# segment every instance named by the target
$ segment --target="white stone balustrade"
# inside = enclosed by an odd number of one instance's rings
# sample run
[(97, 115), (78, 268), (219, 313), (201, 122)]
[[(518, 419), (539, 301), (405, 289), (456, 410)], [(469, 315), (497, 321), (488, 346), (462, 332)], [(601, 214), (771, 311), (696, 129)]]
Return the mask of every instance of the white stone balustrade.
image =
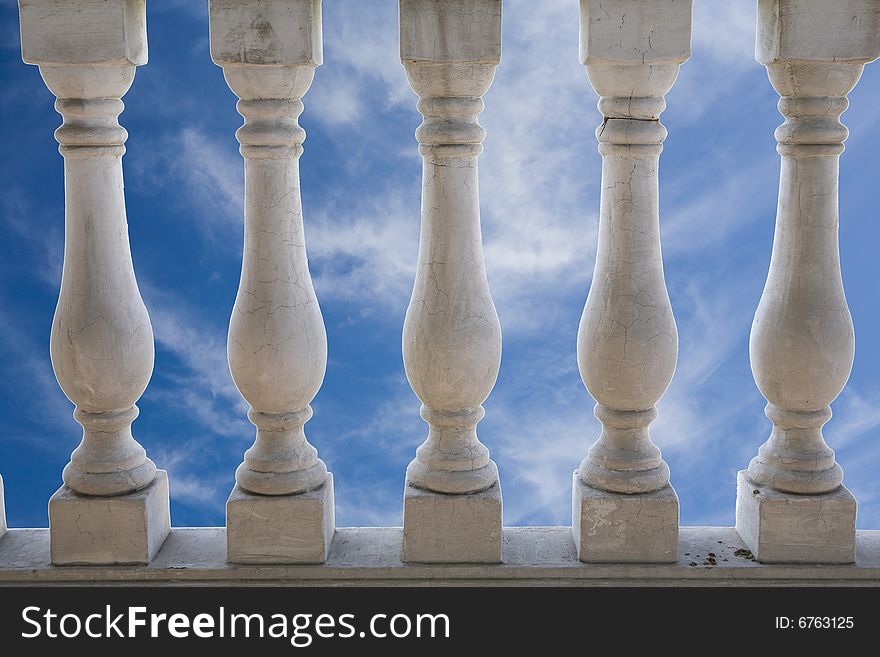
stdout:
[(669, 483), (669, 469), (649, 435), (649, 426), (656, 417), (655, 405), (671, 382), (677, 358), (677, 331), (665, 284), (661, 252), (658, 192), (658, 164), (666, 129), (658, 120), (681, 65), (690, 55), (691, 0), (613, 0), (609, 1), (581, 0), (581, 57), (593, 86), (600, 96), (599, 109), (604, 118), (596, 133), (603, 160), (599, 235), (595, 269), (578, 334), (577, 357), (583, 382), (597, 403), (595, 413), (602, 424), (601, 435), (575, 473), (573, 485), (573, 529), (580, 559), (588, 562), (668, 562), (677, 559), (679, 509), (677, 495)]
[[(499, 471), (475, 432), (501, 366), (501, 330), (488, 286), (481, 239), (477, 163), (485, 133), (477, 119), (501, 56), (501, 0), (400, 0), (400, 57), (424, 120), (416, 133), (423, 162), (421, 236), (415, 284), (402, 333), (406, 376), (420, 401), (429, 432), (406, 471), (403, 528), (335, 528), (333, 478), (303, 432), (327, 365), (327, 338), (307, 262), (298, 167), (305, 133), (297, 121), (322, 56), (321, 0), (209, 0), (211, 55), (236, 97), (245, 123), (236, 133), (245, 165), (244, 241), (241, 279), (229, 326), (228, 365), (257, 431), (227, 503), (227, 528), (178, 528), (156, 559), (170, 529), (168, 480), (132, 436), (131, 425), (153, 368), (153, 331), (135, 279), (127, 231), (121, 162), (127, 134), (117, 120), (137, 66), (147, 63), (145, 0), (19, 0), (23, 61), (38, 65), (64, 122), (55, 134), (65, 161), (66, 231), (63, 276), (51, 337), (51, 359), (61, 388), (74, 404), (84, 434), (49, 505), (50, 530), (7, 529), (2, 476), (0, 480), (0, 583), (108, 581), (397, 583), (428, 579), (440, 583), (663, 583), (860, 582), (880, 579), (880, 535), (855, 530), (856, 502), (821, 432), (854, 364), (853, 326), (843, 290), (838, 249), (838, 174), (847, 130), (839, 121), (865, 64), (880, 56), (879, 0), (759, 0), (756, 59), (766, 67), (785, 122), (776, 130), (781, 169), (776, 230), (767, 282), (751, 328), (750, 361), (772, 425), (770, 437), (737, 479), (736, 528), (685, 527), (679, 532), (679, 502), (649, 428), (674, 373), (679, 345), (661, 257), (658, 166), (667, 132), (659, 120), (682, 63), (690, 56), (692, 0), (581, 0), (581, 56), (604, 117), (596, 132), (603, 163), (596, 265), (578, 335), (577, 362), (602, 424), (601, 434), (573, 476), (572, 527), (503, 528)], [(722, 559), (698, 569), (689, 556), (711, 550)], [(72, 564), (106, 565), (90, 569), (53, 568)]]
[(53, 563), (146, 563), (154, 556), (170, 529), (167, 474), (156, 467), (132, 436), (131, 425), (139, 413), (135, 404), (146, 388), (152, 373), (154, 354), (152, 327), (135, 279), (128, 238), (121, 164), (127, 132), (116, 120), (124, 108), (121, 98), (132, 84), (136, 66), (147, 63), (145, 0), (20, 0), (22, 51), (24, 62), (39, 65), (41, 77), (57, 99), (55, 107), (64, 119), (56, 134), (64, 160), (66, 206), (64, 263), (60, 293), (51, 332), (51, 356), (56, 378), (67, 397), (77, 406), (73, 417), (83, 426), (83, 438), (63, 472), (64, 484), (49, 503)]
[(309, 404), (320, 389), (326, 369), (327, 343), (323, 321), (308, 269), (300, 194), (299, 163), (305, 133), (296, 120), (303, 110), (302, 100), (322, 59), (321, 0), (210, 0), (211, 53), (215, 63), (222, 66), (228, 86), (240, 99), (236, 106), (246, 121), (236, 134), (245, 163), (245, 232), (241, 280), (229, 327), (228, 352), (230, 371), (237, 387), (252, 408), (247, 415), (257, 428), (256, 440), (236, 472), (236, 486), (227, 503), (228, 558), (232, 562), (323, 562), (334, 532), (333, 479), (314, 447), (306, 439), (303, 426), (313, 414)]
[(750, 358), (755, 381), (768, 402), (765, 412), (773, 424), (770, 436), (746, 470), (738, 474), (736, 522), (739, 533), (759, 560), (770, 562), (853, 562), (855, 555), (856, 500), (842, 484), (843, 473), (822, 434), (822, 426), (831, 418), (830, 404), (844, 388), (854, 359), (854, 331), (842, 284), (838, 244), (838, 189), (839, 159), (848, 132), (838, 119), (848, 106), (847, 95), (860, 79), (864, 65), (880, 56), (880, 5), (874, 0), (763, 0), (759, 2), (756, 59), (766, 66), (771, 83), (781, 97), (778, 106), (786, 121), (776, 130), (781, 167), (776, 227), (768, 278), (753, 322), (750, 341)]
[(488, 286), (481, 240), (477, 164), (485, 132), (477, 120), (501, 54), (501, 0), (400, 0), (400, 54), (410, 85), (419, 97), (418, 108), (424, 119), (416, 134), (423, 163), (421, 237), (416, 278), (403, 329), (403, 357), (409, 383), (423, 404), (420, 415), (429, 425), (428, 436), (407, 469), (404, 505), (404, 560), (421, 562), (500, 562), (502, 502), (497, 468), (475, 431), (484, 414), (483, 403), (493, 388), (500, 367), (501, 329)]

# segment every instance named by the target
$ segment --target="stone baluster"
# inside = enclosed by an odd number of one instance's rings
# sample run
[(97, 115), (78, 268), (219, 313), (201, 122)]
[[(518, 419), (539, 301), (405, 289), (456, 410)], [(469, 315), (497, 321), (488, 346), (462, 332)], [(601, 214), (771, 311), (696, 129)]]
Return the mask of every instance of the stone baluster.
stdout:
[(50, 498), (51, 560), (57, 564), (90, 563), (147, 563), (153, 558), (170, 530), (167, 474), (156, 467), (132, 436), (131, 425), (139, 413), (135, 404), (147, 386), (153, 369), (154, 351), (151, 323), (138, 289), (131, 258), (124, 201), (122, 163), (127, 133), (116, 120), (124, 107), (121, 99), (132, 83), (136, 66), (147, 63), (145, 0), (19, 0), (23, 61), (38, 65), (43, 79), (56, 98), (55, 108), (63, 117), (63, 125), (55, 132), (64, 160), (66, 205), (64, 262), (60, 294), (51, 331), (51, 356), (56, 378), (67, 397), (77, 406), (73, 417), (83, 426), (83, 438), (63, 472), (64, 485)]
[(236, 472), (236, 484), (227, 503), (228, 561), (243, 563), (320, 563), (326, 559), (334, 531), (333, 479), (314, 447), (307, 441), (303, 427), (313, 413), (309, 404), (320, 389), (326, 369), (327, 343), (323, 321), (308, 269), (300, 196), (299, 161), (306, 132), (297, 123), (303, 108), (301, 99), (311, 85), (316, 67), (322, 63), (321, 0), (210, 0), (211, 53), (239, 101), (237, 107), (245, 122), (236, 134), (245, 164), (245, 229), (241, 280), (229, 327), (228, 352), (230, 371), (238, 388), (251, 407), (248, 417), (256, 427), (256, 439)]
[(665, 284), (661, 252), (658, 198), (658, 163), (667, 131), (659, 121), (667, 93), (674, 84), (680, 66), (690, 55), (691, 0), (581, 0), (581, 58), (600, 100), (598, 107), (604, 118), (596, 131), (602, 163), (599, 239), (594, 274), (579, 329), (577, 355), (582, 380), (597, 403), (595, 413), (602, 424), (602, 433), (575, 473), (573, 484), (573, 528), (579, 559), (590, 562), (671, 562), (677, 559), (679, 505), (677, 495), (669, 483), (669, 469), (649, 436), (649, 426), (657, 415), (655, 405), (671, 382), (677, 358), (677, 331)]
[(403, 356), (408, 380), (423, 404), (420, 415), (429, 425), (428, 435), (407, 470), (404, 501), (404, 560), (420, 562), (498, 562), (501, 558), (502, 501), (497, 468), (476, 433), (476, 426), (485, 413), (481, 405), (494, 387), (500, 364), (502, 334), (486, 278), (480, 228), (477, 162), (485, 132), (476, 120), (500, 59), (501, 35), (501, 0), (399, 0), (401, 58), (410, 84), (419, 97), (418, 107), (425, 120), (416, 132), (423, 163), (421, 238), (416, 278), (403, 329)]
[(854, 355), (854, 329), (843, 291), (838, 248), (838, 187), (839, 159), (848, 130), (838, 121), (866, 63), (880, 56), (880, 5), (874, 0), (759, 0), (756, 59), (767, 68), (771, 84), (781, 97), (778, 106), (786, 121), (776, 130), (781, 168), (776, 227), (768, 277), (752, 326), (750, 345), (751, 366), (757, 385), (768, 402), (765, 413), (772, 422), (771, 434), (749, 466), (738, 474), (736, 524), (740, 536), (760, 561), (843, 563), (854, 561), (856, 500), (842, 484), (842, 471), (823, 436), (822, 427), (831, 417), (830, 403), (839, 395), (849, 377)]

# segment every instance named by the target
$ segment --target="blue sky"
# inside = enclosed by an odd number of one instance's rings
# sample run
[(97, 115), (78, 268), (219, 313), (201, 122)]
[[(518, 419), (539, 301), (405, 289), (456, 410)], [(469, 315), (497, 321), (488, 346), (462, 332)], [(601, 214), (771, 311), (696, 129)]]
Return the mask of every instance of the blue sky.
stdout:
[[(488, 275), (505, 337), (501, 371), (478, 432), (501, 470), (505, 524), (570, 524), (570, 477), (599, 432), (593, 404), (579, 378), (575, 356), (576, 334), (594, 263), (601, 165), (593, 133), (600, 120), (594, 93), (578, 60), (577, 0), (504, 0), (503, 57), (480, 120), (488, 134), (480, 164), (481, 203)], [(330, 363), (306, 433), (335, 475), (338, 525), (400, 525), (405, 467), (427, 431), (403, 371), (399, 338), (417, 261), (421, 167), (413, 132), (421, 121), (399, 59), (395, 0), (327, 0), (324, 4), (324, 61), (306, 98), (301, 123), (308, 133), (301, 165), (304, 212), (310, 264), (328, 332)], [(221, 525), (235, 469), (254, 437), (245, 406), (227, 373), (225, 331), (238, 284), (242, 231), (242, 164), (234, 134), (242, 122), (220, 70), (210, 61), (205, 0), (149, 0), (148, 5), (149, 64), (139, 69), (120, 121), (130, 132), (124, 164), (129, 225), (135, 268), (156, 336), (156, 366), (134, 434), (171, 478), (172, 518), (175, 525)], [(754, 62), (754, 1), (694, 0), (693, 57), (683, 67), (662, 119), (670, 132), (661, 161), (661, 220), (667, 282), (680, 333), (680, 363), (652, 432), (670, 466), (684, 524), (733, 524), (736, 471), (746, 466), (770, 430), (748, 366), (748, 331), (768, 271), (779, 169), (773, 132), (781, 120), (764, 68)], [(47, 345), (61, 273), (63, 238), (63, 165), (52, 134), (61, 121), (36, 68), (21, 64), (16, 0), (0, 0), (0, 233), (0, 474), (4, 476), (10, 526), (47, 526), (46, 506), (81, 432), (51, 370)], [(842, 162), (840, 193), (842, 272), (857, 332), (854, 372), (825, 431), (859, 503), (859, 528), (880, 528), (880, 428), (880, 320), (876, 210), (880, 73), (869, 65), (843, 118), (851, 133)]]

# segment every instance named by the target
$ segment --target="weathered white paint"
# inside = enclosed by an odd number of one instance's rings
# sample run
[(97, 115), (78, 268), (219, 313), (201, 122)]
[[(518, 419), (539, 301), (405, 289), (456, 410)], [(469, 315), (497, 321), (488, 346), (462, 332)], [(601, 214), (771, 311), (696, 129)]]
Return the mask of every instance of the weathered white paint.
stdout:
[[(423, 160), (421, 239), (416, 279), (403, 330), (403, 354), (407, 378), (423, 405), (420, 413), (429, 426), (428, 436), (407, 469), (404, 517), (404, 541), (408, 546), (407, 555), (415, 560), (461, 560), (474, 551), (462, 542), (462, 532), (454, 531), (439, 540), (427, 554), (415, 547), (428, 544), (433, 522), (422, 494), (409, 491), (412, 486), (435, 495), (471, 495), (498, 486), (498, 470), (476, 433), (476, 426), (485, 413), (481, 404), (489, 396), (498, 375), (501, 353), (500, 326), (487, 282), (481, 238), (477, 176), (477, 162), (485, 132), (476, 120), (500, 59), (501, 27), (501, 0), (399, 0), (401, 58), (410, 84), (419, 97), (418, 107), (425, 120), (416, 132)], [(501, 509), (500, 490), (493, 512), (500, 527)], [(487, 546), (477, 552), (497, 554), (501, 549)], [(466, 511), (463, 499), (453, 503)], [(469, 519), (457, 515), (457, 520), (468, 525)]]
[(176, 528), (149, 566), (118, 566), (107, 568), (59, 568), (50, 566), (48, 531), (39, 529), (11, 529), (0, 542), (0, 585), (48, 585), (65, 583), (94, 585), (135, 584), (144, 585), (231, 584), (246, 585), (327, 586), (485, 585), (496, 586), (548, 585), (563, 586), (764, 586), (768, 585), (821, 586), (877, 586), (880, 582), (880, 531), (858, 531), (855, 563), (847, 565), (769, 565), (756, 562), (732, 527), (681, 527), (676, 564), (584, 564), (578, 560), (569, 527), (516, 527), (503, 529), (503, 564), (415, 564), (402, 561), (402, 532), (400, 528), (339, 528), (326, 564), (319, 565), (231, 565), (226, 562), (226, 533), (223, 528)]
[[(639, 507), (638, 498), (625, 504), (618, 495), (651, 495), (652, 504), (664, 504), (669, 508), (649, 517), (621, 509), (607, 518), (619, 535), (617, 561), (674, 560), (677, 538), (666, 524), (677, 526), (678, 500), (669, 483), (669, 469), (649, 435), (649, 425), (656, 417), (655, 405), (671, 382), (677, 358), (677, 331), (665, 284), (660, 242), (658, 171), (659, 158), (667, 131), (658, 119), (681, 65), (690, 55), (691, 0), (620, 0), (613, 2), (581, 1), (581, 58), (598, 95), (603, 121), (596, 132), (603, 158), (599, 236), (595, 271), (579, 329), (577, 355), (582, 380), (597, 403), (595, 412), (602, 425), (602, 433), (580, 466), (574, 492), (573, 527), (579, 527), (583, 518), (604, 515), (607, 504)], [(608, 546), (589, 547), (590, 532), (577, 531), (581, 559), (613, 559)]]
[[(823, 436), (822, 427), (831, 417), (830, 403), (839, 395), (849, 377), (854, 355), (854, 329), (843, 291), (838, 248), (838, 187), (839, 159), (848, 130), (838, 120), (866, 63), (880, 56), (880, 5), (872, 0), (759, 0), (756, 59), (767, 67), (770, 82), (780, 95), (779, 108), (786, 121), (775, 131), (781, 160), (779, 200), (773, 249), (767, 281), (753, 323), (750, 342), (751, 367), (758, 387), (767, 400), (766, 414), (773, 424), (770, 437), (759, 450), (738, 486), (737, 527), (753, 549), (775, 561), (841, 561), (853, 553), (855, 501), (841, 485), (843, 474)], [(795, 510), (809, 507), (822, 517), (825, 530), (800, 528)], [(785, 514), (763, 508), (786, 495), (811, 495), (810, 499), (791, 498)], [(801, 544), (805, 539), (813, 548), (810, 556)], [(837, 502), (841, 496), (851, 498), (846, 504)]]
[(55, 133), (64, 159), (66, 207), (64, 261), (61, 288), (51, 333), (50, 351), (55, 374), (64, 392), (76, 406), (74, 417), (83, 426), (83, 438), (63, 472), (64, 486), (50, 499), (49, 512), (55, 563), (98, 563), (145, 562), (167, 536), (169, 525), (167, 479), (163, 473), (159, 482), (156, 467), (133, 437), (130, 426), (139, 413), (136, 405), (152, 374), (154, 354), (152, 327), (135, 279), (127, 229), (121, 161), (127, 134), (116, 119), (124, 108), (121, 98), (132, 84), (136, 66), (147, 63), (146, 16), (144, 0), (20, 0), (23, 61), (38, 65), (44, 81), (57, 99), (55, 106), (64, 121)]
[[(289, 534), (309, 533), (296, 539), (325, 550), (324, 539), (334, 528), (312, 520), (310, 511), (296, 524), (298, 510), (315, 505), (296, 496), (321, 488), (320, 504), (332, 504), (332, 484), (325, 465), (306, 438), (303, 427), (312, 415), (310, 404), (322, 384), (326, 369), (327, 343), (323, 320), (308, 269), (300, 195), (299, 164), (305, 133), (296, 120), (304, 108), (301, 99), (311, 85), (316, 67), (322, 63), (321, 0), (210, 0), (211, 57), (222, 68), (229, 87), (240, 99), (236, 106), (246, 121), (236, 134), (245, 163), (245, 231), (241, 280), (229, 327), (228, 344), (229, 365), (234, 382), (251, 407), (247, 417), (257, 426), (256, 439), (236, 472), (236, 484), (227, 506), (231, 559), (256, 560), (262, 555), (274, 560), (315, 561), (315, 550), (303, 550), (301, 543), (280, 541), (276, 551), (265, 547), (283, 530)], [(333, 522), (333, 510), (320, 511), (317, 517)], [(261, 500), (260, 495), (283, 496), (274, 501)], [(252, 518), (263, 514), (268, 522), (254, 523)]]

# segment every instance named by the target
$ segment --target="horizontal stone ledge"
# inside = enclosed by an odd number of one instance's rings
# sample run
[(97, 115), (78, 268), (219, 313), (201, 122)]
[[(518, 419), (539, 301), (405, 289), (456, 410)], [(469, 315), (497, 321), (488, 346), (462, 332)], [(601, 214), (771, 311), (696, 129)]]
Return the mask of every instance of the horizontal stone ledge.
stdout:
[(175, 528), (150, 566), (51, 566), (49, 559), (49, 531), (45, 529), (11, 529), (0, 540), (0, 585), (79, 584), (128, 585), (259, 585), (307, 586), (360, 585), (375, 586), (430, 585), (543, 585), (578, 586), (675, 585), (689, 586), (838, 585), (880, 585), (880, 531), (858, 531), (856, 564), (843, 565), (762, 565), (743, 555), (746, 548), (732, 527), (681, 527), (678, 564), (584, 564), (577, 560), (573, 538), (569, 527), (512, 527), (503, 529), (503, 564), (403, 564), (401, 528), (340, 528), (336, 532), (328, 561), (322, 565), (227, 565), (225, 528)]

